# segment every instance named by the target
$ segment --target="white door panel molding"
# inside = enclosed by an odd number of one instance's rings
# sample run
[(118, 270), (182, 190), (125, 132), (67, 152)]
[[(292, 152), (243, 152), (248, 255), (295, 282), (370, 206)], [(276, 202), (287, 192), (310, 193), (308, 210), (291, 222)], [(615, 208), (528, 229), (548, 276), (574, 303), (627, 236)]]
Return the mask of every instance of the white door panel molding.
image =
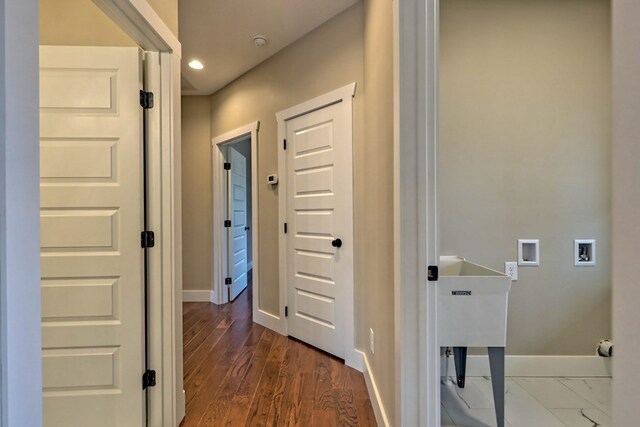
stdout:
[(280, 242), (280, 288), (281, 307), (280, 318), (284, 320), (288, 334), (344, 359), (347, 364), (362, 370), (362, 358), (354, 350), (354, 272), (352, 126), (352, 101), (355, 91), (354, 83), (281, 112), (277, 114), (279, 139), (283, 141), (279, 156), (280, 196), (279, 210), (282, 227)]

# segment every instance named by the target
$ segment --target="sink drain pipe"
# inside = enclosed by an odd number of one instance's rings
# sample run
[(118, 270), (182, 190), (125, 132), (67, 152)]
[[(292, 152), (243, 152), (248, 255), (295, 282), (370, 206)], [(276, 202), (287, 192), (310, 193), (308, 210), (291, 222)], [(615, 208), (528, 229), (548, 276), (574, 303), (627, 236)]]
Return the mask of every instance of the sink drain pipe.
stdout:
[(597, 354), (602, 357), (612, 357), (613, 345), (612, 341), (605, 339), (600, 341), (597, 347)]

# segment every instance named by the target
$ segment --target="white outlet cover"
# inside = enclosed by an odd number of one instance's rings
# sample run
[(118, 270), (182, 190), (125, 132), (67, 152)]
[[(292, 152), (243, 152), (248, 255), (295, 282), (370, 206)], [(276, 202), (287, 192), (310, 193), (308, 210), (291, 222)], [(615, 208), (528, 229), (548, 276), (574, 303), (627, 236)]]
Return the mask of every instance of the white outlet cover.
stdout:
[(518, 263), (516, 262), (505, 262), (505, 274), (511, 277), (512, 281), (517, 281), (518, 279)]
[(374, 332), (372, 328), (370, 328), (370, 349), (372, 354), (376, 353), (375, 352), (375, 345)]

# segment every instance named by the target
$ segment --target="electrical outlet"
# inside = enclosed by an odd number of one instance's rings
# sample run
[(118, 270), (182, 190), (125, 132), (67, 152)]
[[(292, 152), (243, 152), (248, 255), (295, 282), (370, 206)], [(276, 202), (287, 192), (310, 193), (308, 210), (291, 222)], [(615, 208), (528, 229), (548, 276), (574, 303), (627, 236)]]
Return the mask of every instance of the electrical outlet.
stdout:
[(512, 281), (517, 281), (518, 279), (518, 263), (516, 262), (505, 262), (505, 274), (511, 277)]
[(370, 350), (373, 355), (375, 352), (375, 348), (374, 333), (373, 329), (370, 328)]

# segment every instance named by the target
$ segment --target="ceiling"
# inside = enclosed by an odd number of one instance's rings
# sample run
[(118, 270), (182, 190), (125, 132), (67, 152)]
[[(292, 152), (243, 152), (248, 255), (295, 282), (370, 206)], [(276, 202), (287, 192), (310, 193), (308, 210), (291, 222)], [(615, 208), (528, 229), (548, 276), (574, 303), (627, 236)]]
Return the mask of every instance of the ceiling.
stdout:
[[(179, 37), (182, 44), (182, 87), (184, 95), (208, 95), (216, 91), (298, 39), (358, 1), (359, 0), (179, 0)], [(257, 35), (265, 36), (269, 41), (264, 47), (259, 48), (255, 46), (252, 38)], [(192, 70), (187, 64), (193, 59), (199, 59), (206, 67), (202, 70)]]

